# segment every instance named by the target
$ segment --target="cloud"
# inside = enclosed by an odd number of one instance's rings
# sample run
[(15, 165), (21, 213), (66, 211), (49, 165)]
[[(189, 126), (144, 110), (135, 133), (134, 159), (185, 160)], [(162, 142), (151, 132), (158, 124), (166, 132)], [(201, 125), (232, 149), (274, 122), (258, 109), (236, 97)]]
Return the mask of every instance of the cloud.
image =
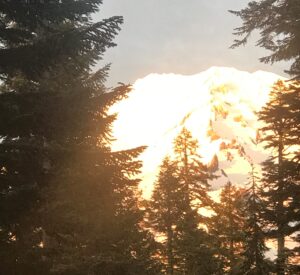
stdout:
[(95, 16), (95, 21), (114, 15), (124, 15), (124, 23), (121, 31), (116, 39), (117, 47), (109, 49), (105, 57), (105, 62), (113, 63), (108, 85), (113, 85), (118, 82), (133, 82), (137, 79), (145, 76), (152, 72), (161, 73), (194, 74), (211, 66), (233, 66), (240, 69), (251, 71), (262, 69), (282, 73), (284, 69), (290, 67), (285, 63), (277, 63), (272, 66), (260, 63), (258, 59), (268, 53), (263, 49), (255, 46), (255, 42), (258, 37), (257, 34), (253, 34), (247, 46), (238, 48), (234, 50), (229, 49), (234, 39), (232, 33), (234, 28), (240, 26), (241, 22), (239, 18), (229, 13), (228, 10), (239, 10), (247, 5), (248, 0), (230, 0), (190, 1), (174, 0), (170, 1), (128, 0), (124, 1), (116, 0), (106, 0), (101, 8), (100, 13)]

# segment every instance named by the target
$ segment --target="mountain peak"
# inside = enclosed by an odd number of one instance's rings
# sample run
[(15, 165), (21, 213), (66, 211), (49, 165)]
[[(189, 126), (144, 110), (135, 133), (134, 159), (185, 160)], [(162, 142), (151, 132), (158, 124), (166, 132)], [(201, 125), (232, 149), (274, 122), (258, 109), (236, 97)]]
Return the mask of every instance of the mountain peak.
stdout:
[[(193, 75), (163, 74), (151, 74), (135, 82), (132, 91), (126, 99), (118, 103), (111, 108), (111, 112), (118, 113), (118, 117), (113, 126), (113, 133), (116, 139), (113, 145), (114, 150), (120, 150), (145, 145), (149, 147), (141, 157), (143, 161), (143, 190), (151, 189), (158, 167), (165, 156), (172, 153), (173, 141), (183, 126), (189, 129), (198, 140), (201, 147), (199, 152), (203, 157), (203, 161), (208, 162), (216, 155), (220, 155), (221, 165), (229, 165), (220, 154), (220, 144), (230, 142), (234, 139), (248, 146), (248, 151), (255, 157), (260, 154), (250, 141), (255, 139), (257, 124), (256, 112), (260, 110), (269, 98), (269, 93), (274, 82), (282, 77), (272, 73), (261, 71), (251, 73), (227, 67), (212, 67), (207, 70)], [(241, 168), (238, 163), (233, 162), (230, 166), (238, 165), (227, 169), (232, 173), (243, 175), (247, 174), (247, 168)], [(214, 140), (210, 134), (214, 134)], [(242, 177), (236, 178), (242, 181)]]

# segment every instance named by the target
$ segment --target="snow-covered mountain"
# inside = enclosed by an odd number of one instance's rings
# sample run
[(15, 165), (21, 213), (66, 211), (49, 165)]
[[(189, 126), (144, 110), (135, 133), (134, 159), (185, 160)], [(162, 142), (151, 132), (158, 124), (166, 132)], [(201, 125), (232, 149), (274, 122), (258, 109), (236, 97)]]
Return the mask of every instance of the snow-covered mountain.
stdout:
[[(245, 158), (235, 157), (232, 161), (228, 161), (226, 156), (220, 150), (220, 146), (234, 142), (244, 146), (247, 156), (257, 163), (264, 159), (265, 155), (260, 147), (255, 144), (256, 131), (259, 126), (255, 113), (267, 102), (270, 90), (275, 81), (283, 77), (267, 72), (259, 71), (250, 73), (232, 68), (218, 67), (212, 67), (206, 71), (193, 75), (159, 74), (151, 74), (135, 82), (129, 97), (111, 108), (111, 112), (118, 112), (118, 117), (113, 126), (113, 133), (116, 140), (113, 145), (113, 150), (119, 150), (131, 148), (142, 145), (148, 146), (147, 150), (142, 154), (143, 166), (143, 181), (141, 185), (147, 195), (151, 189), (159, 166), (164, 156), (172, 152), (173, 140), (184, 126), (189, 129), (198, 140), (200, 145), (199, 152), (205, 162), (209, 162), (215, 154), (218, 155), (220, 165), (226, 172), (232, 181), (242, 184), (249, 169), (249, 164)], [(214, 183), (215, 188), (224, 182), (224, 178)]]

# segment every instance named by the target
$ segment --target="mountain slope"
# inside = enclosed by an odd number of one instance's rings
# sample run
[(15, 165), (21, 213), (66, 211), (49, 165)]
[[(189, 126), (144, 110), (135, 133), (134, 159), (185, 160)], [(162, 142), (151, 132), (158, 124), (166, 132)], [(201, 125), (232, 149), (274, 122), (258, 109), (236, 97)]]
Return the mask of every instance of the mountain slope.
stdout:
[[(209, 162), (217, 153), (221, 165), (232, 180), (238, 183), (242, 183), (248, 171), (247, 157), (259, 162), (266, 156), (261, 152), (261, 148), (255, 144), (256, 131), (259, 126), (255, 114), (268, 100), (270, 89), (275, 81), (283, 77), (267, 72), (259, 71), (252, 73), (237, 70), (233, 68), (213, 67), (206, 71), (193, 75), (188, 76), (171, 74), (151, 74), (135, 82), (132, 91), (127, 99), (112, 107), (111, 112), (119, 113), (113, 127), (113, 132), (116, 139), (113, 145), (113, 150), (120, 150), (147, 144), (148, 148), (141, 157), (144, 161), (142, 186), (146, 196), (149, 195), (155, 176), (157, 168), (164, 156), (172, 151), (173, 141), (183, 126), (187, 127), (199, 141), (201, 147), (199, 152), (202, 156), (204, 162)], [(228, 150), (224, 153), (219, 152), (221, 147), (233, 143), (244, 146), (247, 158), (235, 157), (231, 162), (227, 161), (228, 155)], [(215, 188), (224, 182), (224, 178), (213, 184)]]

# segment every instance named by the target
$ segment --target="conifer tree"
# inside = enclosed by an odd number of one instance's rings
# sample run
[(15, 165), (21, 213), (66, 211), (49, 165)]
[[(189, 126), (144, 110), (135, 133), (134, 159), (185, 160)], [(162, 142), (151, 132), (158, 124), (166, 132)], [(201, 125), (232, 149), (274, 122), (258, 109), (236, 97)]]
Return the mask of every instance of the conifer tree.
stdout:
[(181, 183), (184, 189), (186, 198), (185, 199), (188, 208), (192, 209), (194, 207), (210, 207), (212, 202), (211, 198), (209, 197), (208, 193), (210, 186), (209, 181), (215, 177), (209, 173), (207, 166), (202, 163), (201, 157), (198, 153), (199, 146), (197, 140), (193, 138), (191, 132), (184, 127), (181, 132), (175, 140), (174, 145), (175, 160), (177, 164), (179, 170), (178, 175), (180, 177)]
[(183, 195), (177, 174), (177, 166), (169, 158), (165, 158), (160, 168), (159, 176), (154, 188), (153, 194), (149, 206), (149, 218), (148, 216), (150, 227), (156, 232), (154, 233), (161, 235), (162, 233), (165, 240), (162, 242), (163, 246), (161, 254), (163, 258), (166, 258), (166, 266), (165, 270), (167, 274), (172, 275), (177, 274), (176, 270), (178, 267), (178, 250), (177, 246), (178, 230), (178, 222), (181, 218), (182, 214), (182, 209), (181, 204), (183, 200)]
[(183, 194), (182, 206), (182, 216), (178, 223), (178, 250), (181, 261), (180, 271), (184, 274), (215, 274), (218, 266), (214, 257), (214, 253), (211, 244), (211, 237), (205, 229), (207, 222), (207, 218), (198, 212), (200, 208), (212, 208), (212, 201), (208, 194), (210, 186), (208, 181), (214, 177), (208, 171), (207, 166), (201, 162), (201, 158), (197, 152), (198, 148), (197, 140), (193, 139), (191, 133), (184, 127), (179, 135), (175, 140), (174, 145), (175, 160), (178, 167), (178, 176)]
[(241, 266), (241, 270), (245, 273), (242, 274), (257, 275), (264, 275), (269, 274), (270, 270), (270, 263), (265, 259), (265, 254), (268, 249), (265, 244), (265, 234), (263, 231), (263, 222), (261, 216), (263, 206), (259, 194), (260, 189), (258, 185), (259, 179), (255, 170), (254, 166), (251, 162), (251, 171), (249, 174), (248, 188), (245, 195), (245, 201), (244, 214), (246, 218), (244, 225), (245, 238), (244, 243), (243, 262)]
[(138, 174), (141, 164), (135, 159), (144, 148), (133, 149), (122, 152), (111, 152), (110, 146), (111, 134), (110, 127), (116, 115), (108, 115), (108, 108), (127, 94), (131, 87), (122, 85), (109, 92), (103, 84), (108, 72), (108, 66), (95, 72), (90, 69), (100, 59), (107, 48), (115, 45), (112, 40), (120, 29), (123, 17), (112, 17), (93, 24), (91, 17), (92, 13), (98, 11), (101, 0), (77, 1), (1, 1), (0, 52), (0, 73), (2, 78), (0, 97), (0, 195), (0, 241), (1, 245), (0, 260), (0, 274), (132, 274), (156, 274), (150, 252), (155, 243), (151, 234), (140, 227), (143, 213), (138, 207), (137, 194), (138, 181), (129, 176)]
[(275, 84), (269, 101), (259, 114), (259, 119), (266, 124), (261, 130), (264, 134), (262, 141), (265, 147), (272, 150), (271, 156), (263, 163), (263, 191), (261, 196), (265, 202), (264, 214), (264, 218), (269, 227), (268, 234), (270, 238), (276, 238), (277, 242), (277, 274), (281, 275), (286, 273), (288, 264), (288, 255), (285, 241), (286, 237), (299, 230), (299, 194), (300, 189), (299, 180), (299, 124), (295, 123), (299, 120), (299, 89), (282, 81)]
[(293, 61), (289, 73), (299, 79), (300, 77), (300, 53), (299, 49), (300, 33), (300, 5), (299, 1), (289, 0), (260, 0), (256, 1), (250, 1), (247, 7), (239, 11), (230, 11), (234, 14), (238, 16), (242, 19), (242, 26), (235, 29), (235, 35), (243, 38), (234, 40), (233, 48), (247, 43), (252, 32), (256, 30), (260, 31), (260, 38), (257, 43), (257, 45), (271, 51), (270, 55), (259, 59), (263, 62), (270, 63), (289, 60)]
[(219, 247), (218, 256), (219, 259), (222, 263), (222, 270), (223, 274), (241, 274), (241, 265), (242, 259), (241, 255), (243, 252), (244, 234), (243, 230), (245, 221), (242, 211), (244, 204), (244, 190), (238, 188), (229, 181), (222, 190), (220, 196), (220, 203), (216, 203), (214, 207), (215, 215), (211, 218), (209, 231), (214, 235)]

